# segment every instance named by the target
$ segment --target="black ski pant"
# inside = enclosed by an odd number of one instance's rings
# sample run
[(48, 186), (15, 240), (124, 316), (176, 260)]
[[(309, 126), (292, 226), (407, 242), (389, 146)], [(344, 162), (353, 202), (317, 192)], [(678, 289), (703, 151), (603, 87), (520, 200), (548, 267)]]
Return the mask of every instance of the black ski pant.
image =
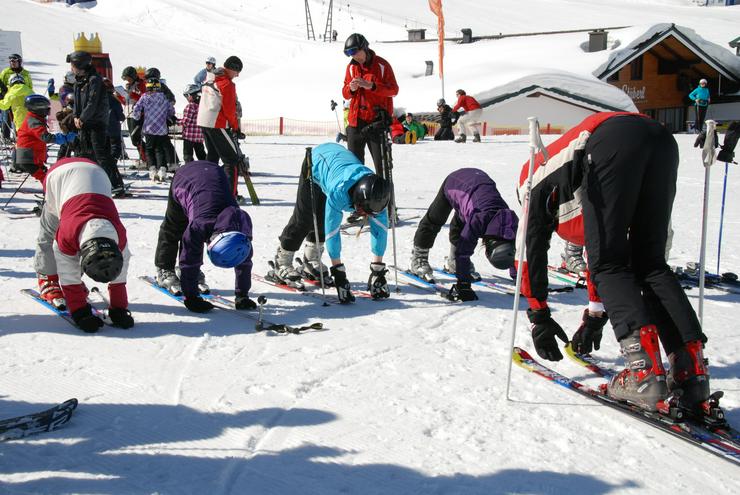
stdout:
[(194, 154), (198, 160), (206, 160), (206, 156), (207, 156), (204, 144), (203, 142), (197, 142), (185, 139), (183, 139), (183, 148), (184, 162), (187, 163), (194, 161)]
[(358, 126), (347, 126), (346, 130), (347, 134), (347, 142), (348, 150), (352, 152), (358, 159), (361, 163), (365, 164), (365, 146), (367, 145), (373, 160), (376, 173), (379, 177), (385, 177), (382, 160), (381, 144), (383, 137), (382, 133), (372, 129), (366, 129), (370, 124), (364, 121), (358, 120)]
[(287, 251), (299, 251), (304, 239), (310, 242), (315, 242), (311, 188), (313, 188), (313, 194), (319, 239), (319, 243), (323, 243), (325, 239), (324, 220), (326, 197), (320, 187), (314, 182), (309, 179), (309, 167), (306, 159), (304, 158), (299, 179), (295, 205), (291, 218), (279, 237), (281, 247)]
[[(453, 208), (444, 193), (444, 188), (445, 184), (444, 181), (437, 195), (429, 207), (427, 212), (421, 220), (417, 228), (414, 238), (414, 246), (427, 249), (432, 247), (438, 234), (443, 226), (447, 223), (447, 220)], [(451, 244), (456, 246), (463, 228), (465, 224), (456, 211), (450, 224), (449, 235), (449, 239)]]
[(232, 191), (235, 197), (237, 191), (238, 169), (239, 156), (237, 148), (233, 138), (229, 130), (221, 128), (213, 128), (201, 127), (204, 137), (207, 150), (207, 160), (214, 163), (218, 164), (219, 160), (223, 161), (223, 169), (229, 182), (232, 186)]
[(705, 340), (696, 315), (675, 275), (666, 263), (665, 247), (676, 187), (678, 160), (678, 148), (673, 136), (657, 122), (636, 116), (623, 116), (609, 119), (594, 131), (585, 147), (582, 205), (588, 267), (593, 281), (607, 311), (618, 340), (648, 324), (655, 324), (666, 352), (670, 354), (687, 342), (699, 339)]
[(110, 155), (109, 147), (106, 142), (107, 136), (105, 126), (89, 126), (83, 129), (79, 132), (80, 152), (80, 156), (96, 161), (105, 171), (114, 189), (123, 187), (123, 180), (115, 162)]
[(186, 213), (182, 206), (175, 200), (171, 186), (169, 192), (167, 206), (163, 222), (160, 227), (155, 255), (155, 266), (160, 269), (174, 270), (176, 265), (179, 251), (179, 243), (188, 225), (189, 221)]
[(704, 124), (708, 108), (708, 105), (700, 106), (702, 105), (695, 105), (695, 110), (696, 118), (694, 126), (697, 133), (700, 133), (703, 129)]
[(117, 163), (123, 156), (123, 142), (119, 132), (119, 135), (107, 136), (106, 139), (106, 144), (109, 150), (110, 155), (112, 160)]
[(452, 127), (440, 127), (437, 131), (434, 136), (434, 141), (441, 140), (454, 140), (454, 132)]
[(161, 167), (167, 167), (168, 163), (167, 158), (167, 141), (170, 139), (165, 135), (161, 135), (145, 134), (145, 142), (147, 161), (148, 167), (158, 169)]

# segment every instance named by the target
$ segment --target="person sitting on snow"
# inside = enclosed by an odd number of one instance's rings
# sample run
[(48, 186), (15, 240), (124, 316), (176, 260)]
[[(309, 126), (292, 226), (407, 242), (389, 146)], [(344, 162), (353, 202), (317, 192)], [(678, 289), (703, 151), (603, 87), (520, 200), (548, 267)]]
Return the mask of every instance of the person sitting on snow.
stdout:
[[(203, 247), (207, 244), (207, 254), (214, 266), (235, 269), (235, 305), (237, 309), (256, 309), (256, 304), (248, 295), (251, 285), (252, 255), (252, 222), (248, 214), (238, 206), (225, 173), (218, 165), (208, 161), (194, 161), (181, 166), (176, 173), (171, 184), (165, 217), (160, 227), (155, 257), (158, 284), (176, 295), (183, 294), (185, 306), (191, 311), (199, 313), (210, 311), (214, 306), (200, 296), (199, 287), (205, 288), (205, 278), (200, 268), (203, 263)], [(174, 269), (179, 253), (179, 277)]]
[(82, 158), (66, 158), (59, 161), (49, 169), (44, 182), (45, 202), (41, 213), (39, 233), (34, 260), (41, 297), (61, 309), (65, 304), (77, 326), (85, 332), (93, 333), (103, 326), (102, 318), (92, 312), (92, 307), (87, 301), (88, 290), (80, 277), (83, 273), (97, 282), (108, 283), (110, 305), (108, 313), (113, 325), (122, 328), (131, 328), (135, 323), (128, 309), (126, 282), (129, 253), (126, 232), (111, 196), (111, 184), (105, 171), (93, 161)]

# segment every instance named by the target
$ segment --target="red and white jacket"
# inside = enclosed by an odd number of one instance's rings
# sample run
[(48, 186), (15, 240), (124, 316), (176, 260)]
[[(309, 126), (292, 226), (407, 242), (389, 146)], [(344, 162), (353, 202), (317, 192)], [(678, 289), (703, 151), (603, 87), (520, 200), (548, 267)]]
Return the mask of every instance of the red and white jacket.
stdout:
[(58, 220), (53, 248), (60, 282), (70, 313), (87, 305), (87, 291), (81, 279), (80, 254), (80, 246), (90, 239), (98, 237), (105, 237), (114, 240), (122, 251), (124, 262), (121, 274), (109, 284), (109, 298), (112, 308), (127, 308), (126, 276), (130, 255), (127, 245), (126, 230), (121, 222), (115, 205), (111, 197), (111, 184), (103, 168), (94, 162), (83, 158), (66, 158), (59, 161), (49, 169), (44, 182), (45, 198), (44, 217)]
[[(541, 309), (547, 307), (548, 269), (548, 251), (552, 234), (556, 232), (562, 239), (581, 246), (585, 245), (581, 198), (584, 152), (587, 141), (596, 128), (610, 118), (622, 115), (637, 115), (627, 112), (604, 112), (591, 115), (546, 147), (549, 159), (545, 164), (542, 152), (536, 155), (528, 212), (528, 225), (522, 279), (522, 294), (526, 296), (531, 309)], [(529, 164), (528, 160), (522, 167), (519, 181), (518, 196), (522, 202), (526, 193)], [(590, 303), (601, 303), (589, 275), (588, 286)], [(517, 250), (521, 249), (522, 229), (517, 232)]]
[(471, 96), (467, 95), (460, 95), (455, 105), (451, 111), (456, 112), (461, 108), (467, 112), (481, 108), (480, 104), (476, 99)]
[[(379, 106), (387, 111), (389, 115), (393, 116), (393, 97), (397, 95), (399, 90), (392, 67), (386, 60), (376, 55), (374, 51), (367, 49), (368, 56), (365, 64), (360, 64), (353, 60), (347, 65), (342, 92), (344, 99), (350, 101), (348, 117), (348, 124), (354, 127), (358, 126), (358, 119), (368, 123), (373, 122), (376, 117), (375, 106)], [(350, 88), (350, 82), (356, 78), (361, 78), (374, 84), (372, 89), (357, 88), (353, 93)]]

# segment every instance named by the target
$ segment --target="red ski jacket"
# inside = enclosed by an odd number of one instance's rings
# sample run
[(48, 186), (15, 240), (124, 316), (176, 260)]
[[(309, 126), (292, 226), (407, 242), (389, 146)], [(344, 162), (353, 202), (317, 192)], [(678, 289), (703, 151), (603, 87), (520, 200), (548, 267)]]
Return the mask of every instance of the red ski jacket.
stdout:
[(47, 125), (46, 119), (29, 111), (17, 133), (16, 152), (16, 160), (19, 162), (32, 162), (40, 169), (32, 175), (37, 179), (43, 182), (44, 174), (44, 167), (47, 157), (47, 143), (52, 143), (55, 139), (53, 134), (49, 133)]
[(476, 99), (471, 96), (467, 95), (461, 95), (452, 110), (453, 112), (457, 112), (461, 108), (468, 112), (476, 109), (480, 109), (481, 107), (479, 103)]
[[(350, 100), (348, 119), (348, 124), (354, 127), (358, 126), (358, 120), (370, 123), (376, 118), (375, 106), (379, 106), (387, 111), (389, 115), (393, 116), (393, 97), (397, 95), (399, 90), (391, 65), (384, 59), (376, 55), (374, 51), (367, 49), (368, 56), (365, 64), (361, 65), (353, 60), (347, 65), (342, 93), (345, 100)], [(353, 93), (350, 89), (350, 82), (358, 77), (373, 83), (372, 89), (357, 88)]]

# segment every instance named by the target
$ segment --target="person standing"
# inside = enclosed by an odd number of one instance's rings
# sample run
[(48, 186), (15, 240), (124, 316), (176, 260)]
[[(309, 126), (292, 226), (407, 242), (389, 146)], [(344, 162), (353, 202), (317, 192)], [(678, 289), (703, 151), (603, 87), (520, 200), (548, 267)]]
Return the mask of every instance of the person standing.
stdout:
[(707, 86), (707, 80), (702, 78), (700, 81), (698, 86), (689, 94), (689, 98), (693, 101), (695, 108), (695, 118), (694, 129), (697, 134), (702, 131), (708, 108), (711, 101), (710, 92)]
[[(608, 383), (607, 392), (609, 396), (655, 412), (659, 402), (667, 398), (669, 391), (681, 390), (680, 405), (697, 413), (709, 396), (709, 377), (703, 354), (706, 337), (680, 283), (665, 261), (665, 247), (676, 188), (679, 155), (675, 138), (661, 124), (640, 114), (606, 112), (591, 115), (546, 148), (550, 158), (545, 164), (540, 153), (536, 162), (530, 200), (522, 290), (530, 305), (528, 316), (532, 326), (532, 336), (538, 355), (549, 360), (563, 359), (555, 337), (567, 342), (567, 335), (552, 317), (547, 304), (547, 252), (551, 235), (554, 231), (567, 240), (586, 247), (590, 278), (603, 301), (602, 308), (590, 303), (581, 327), (572, 339), (576, 352), (587, 353), (599, 348), (606, 314), (592, 322), (590, 311), (607, 311), (627, 366)], [(527, 181), (529, 164), (525, 162), (520, 175), (519, 190), (522, 198)], [(663, 367), (659, 342), (663, 345), (672, 366), (667, 374)]]
[(161, 91), (161, 86), (159, 80), (150, 78), (147, 82), (147, 91), (139, 100), (134, 107), (132, 117), (137, 120), (143, 117), (143, 130), (147, 152), (150, 180), (164, 182), (167, 177), (168, 151), (167, 147), (168, 135), (167, 119), (175, 114), (174, 106)]
[(235, 142), (236, 135), (239, 131), (239, 120), (237, 116), (237, 102), (236, 89), (233, 79), (238, 77), (243, 68), (242, 61), (237, 57), (232, 55), (225, 60), (223, 67), (219, 68), (208, 74), (206, 81), (201, 88), (201, 100), (198, 110), (197, 123), (202, 129), (207, 150), (207, 160), (216, 163), (223, 161), (223, 168), (235, 198), (237, 194), (237, 187), (239, 156), (238, 148)]
[(201, 86), (206, 80), (208, 73), (212, 72), (216, 67), (216, 59), (212, 56), (208, 56), (205, 61), (205, 68), (201, 69), (193, 78), (195, 85)]
[[(21, 55), (15, 53), (10, 55), (8, 59), (9, 63), (8, 67), (0, 71), (0, 101), (4, 98), (10, 86), (10, 80), (13, 76), (18, 75), (22, 76), (24, 85), (31, 91), (27, 94), (33, 93), (33, 85), (31, 75), (22, 65), (23, 61)], [(6, 140), (10, 137), (12, 110), (8, 109), (0, 110), (0, 131)], [(21, 117), (20, 122), (24, 121)]]
[(482, 109), (478, 101), (471, 96), (467, 95), (464, 89), (458, 89), (456, 92), (458, 99), (455, 105), (452, 109), (453, 113), (461, 109), (466, 113), (460, 117), (457, 122), (459, 127), (459, 135), (455, 142), (462, 143), (466, 143), (466, 132), (474, 135), (473, 142), (481, 142), (480, 131), (480, 125)]
[(16, 74), (9, 79), (9, 88), (3, 99), (0, 99), (0, 110), (9, 110), (12, 114), (13, 122), (16, 133), (18, 132), (26, 116), (27, 111), (23, 103), (27, 97), (33, 94), (33, 90), (26, 85), (24, 75)]
[(362, 34), (354, 33), (347, 38), (344, 47), (344, 54), (352, 59), (347, 66), (342, 90), (343, 98), (349, 101), (348, 126), (346, 130), (348, 149), (355, 154), (361, 163), (365, 163), (365, 145), (370, 150), (377, 176), (384, 177), (381, 150), (382, 131), (366, 128), (378, 118), (377, 107), (385, 111), (388, 117), (393, 117), (393, 97), (397, 95), (399, 90), (391, 65), (369, 48), (369, 43)]
[(91, 54), (84, 51), (75, 51), (68, 55), (67, 59), (76, 77), (76, 81), (74, 89), (74, 124), (79, 131), (80, 149), (80, 156), (94, 160), (104, 169), (110, 180), (114, 197), (126, 195), (122, 177), (106, 143), (109, 112), (108, 98), (102, 78), (93, 66)]
[[(185, 306), (191, 311), (201, 313), (209, 312), (214, 306), (200, 295), (199, 286), (205, 286), (205, 278), (200, 269), (203, 263), (203, 251), (206, 244), (208, 257), (215, 266), (222, 268), (235, 268), (235, 304), (237, 309), (256, 309), (256, 303), (249, 298), (248, 293), (251, 287), (252, 253), (252, 223), (248, 214), (238, 206), (231, 191), (231, 187), (224, 173), (217, 164), (206, 161), (195, 161), (183, 165), (176, 173), (171, 184), (165, 216), (160, 228), (155, 255), (155, 264), (157, 268), (157, 283), (174, 294), (183, 293)], [(179, 254), (179, 278), (175, 269)]]
[[(312, 149), (310, 157), (305, 157), (301, 168), (295, 205), (292, 215), (279, 237), (280, 243), (276, 252), (273, 274), (277, 280), (288, 285), (299, 286), (301, 278), (319, 281), (325, 269), (321, 259), (325, 242), (332, 265), (330, 271), (341, 304), (355, 301), (341, 258), (340, 227), (343, 211), (355, 212), (370, 219), (371, 249), (373, 256), (370, 265), (371, 272), (367, 287), (374, 299), (388, 298), (390, 294), (385, 276), (387, 272), (383, 257), (386, 249), (388, 219), (387, 208), (390, 198), (390, 184), (361, 163), (353, 153), (337, 143), (324, 143)], [(293, 265), (294, 255), (306, 239), (302, 268), (303, 273), (298, 272)], [(314, 233), (313, 214), (316, 218), (318, 233)], [(330, 283), (329, 274), (324, 274), (324, 281)], [(319, 245), (315, 245), (317, 234)]]
[(116, 163), (123, 157), (124, 144), (121, 132), (121, 124), (125, 118), (122, 104), (115, 92), (115, 89), (111, 81), (107, 78), (103, 78), (104, 86), (106, 90), (108, 99), (109, 111), (107, 131), (107, 145), (110, 151), (111, 157)]
[(197, 124), (197, 119), (200, 97), (201, 87), (196, 84), (188, 84), (184, 89), (183, 94), (186, 98), (188, 102), (183, 112), (183, 118), (178, 121), (182, 128), (183, 148), (183, 155), (185, 163), (194, 161), (194, 152), (198, 160), (205, 160), (207, 155), (205, 149), (202, 129)]

